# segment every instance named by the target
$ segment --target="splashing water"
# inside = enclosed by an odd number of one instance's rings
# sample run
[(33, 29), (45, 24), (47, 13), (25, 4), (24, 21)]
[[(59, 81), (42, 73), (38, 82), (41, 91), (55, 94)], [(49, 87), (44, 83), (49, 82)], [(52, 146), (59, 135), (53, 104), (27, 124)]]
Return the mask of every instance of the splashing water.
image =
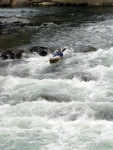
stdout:
[[(113, 30), (112, 23), (113, 25), (112, 8), (92, 8), (70, 7), (69, 8), (65, 7), (60, 8), (56, 7), (42, 7), (40, 8), (1, 9), (2, 13), (1, 17), (10, 17), (16, 15), (17, 18), (22, 16), (22, 11), (25, 18), (35, 23), (35, 26), (26, 26), (23, 28), (24, 32), (21, 33), (21, 27), (19, 32), (22, 34), (27, 32), (31, 33), (33, 31), (30, 37), (25, 37), (29, 41), (27, 45), (23, 40), (22, 47), (26, 49), (34, 45), (42, 45), (54, 49), (58, 47), (62, 48), (66, 47), (63, 60), (55, 64), (49, 64), (49, 58), (53, 55), (49, 54), (47, 57), (43, 57), (36, 55), (31, 55), (30, 58), (24, 58), (21, 60), (10, 60), (4, 61), (0, 60), (0, 149), (3, 150), (60, 150), (113, 150), (113, 105), (112, 107), (113, 99), (113, 47), (112, 40)], [(6, 40), (5, 36), (0, 42), (1, 47)], [(12, 45), (19, 47), (15, 41), (16, 45)], [(14, 34), (12, 38), (16, 38)], [(9, 46), (7, 42), (7, 47)]]

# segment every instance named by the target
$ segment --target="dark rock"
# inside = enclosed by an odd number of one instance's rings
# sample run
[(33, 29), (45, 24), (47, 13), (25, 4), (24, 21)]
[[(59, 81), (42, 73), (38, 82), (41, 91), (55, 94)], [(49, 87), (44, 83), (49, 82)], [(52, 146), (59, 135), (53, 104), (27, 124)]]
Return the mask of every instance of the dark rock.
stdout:
[(75, 52), (83, 52), (84, 53), (97, 51), (98, 49), (90, 45), (85, 46), (87, 45), (82, 45), (78, 47), (75, 49)]
[(29, 49), (30, 52), (36, 52), (37, 53), (41, 56), (46, 56), (48, 53), (48, 48), (39, 46), (35, 46)]
[(15, 54), (15, 59), (21, 59), (22, 58), (22, 54), (25, 52), (22, 50), (21, 50)]
[(1, 56), (0, 56), (3, 60), (10, 59), (21, 59), (23, 55), (22, 56), (23, 53), (28, 54), (32, 54), (29, 52), (35, 52), (39, 54), (41, 56), (46, 56), (49, 52), (47, 48), (45, 47), (35, 46), (33, 47), (29, 50), (22, 50), (18, 49), (14, 50), (13, 49), (7, 50), (0, 50)]
[(14, 59), (14, 53), (10, 50), (7, 51), (7, 52), (10, 59)]
[(1, 53), (1, 58), (4, 60), (8, 59), (8, 58), (7, 54), (3, 53)]
[(14, 53), (10, 50), (5, 50), (1, 52), (1, 57), (4, 61), (5, 60), (9, 58), (10, 59), (14, 59)]
[(83, 50), (84, 53), (89, 52), (93, 52), (98, 50), (96, 48), (92, 46), (88, 46), (89, 47), (85, 47)]
[(21, 59), (22, 55), (22, 53), (25, 51), (21, 50), (3, 50), (1, 53), (1, 57), (3, 60), (10, 59)]

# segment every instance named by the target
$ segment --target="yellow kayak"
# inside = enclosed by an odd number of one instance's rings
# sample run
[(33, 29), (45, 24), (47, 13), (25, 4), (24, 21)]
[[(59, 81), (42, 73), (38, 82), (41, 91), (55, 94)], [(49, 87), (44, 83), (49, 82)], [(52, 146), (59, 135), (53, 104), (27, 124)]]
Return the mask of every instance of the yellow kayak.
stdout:
[(50, 63), (54, 63), (60, 60), (61, 59), (63, 58), (59, 56), (55, 56), (57, 57), (53, 57), (49, 59)]

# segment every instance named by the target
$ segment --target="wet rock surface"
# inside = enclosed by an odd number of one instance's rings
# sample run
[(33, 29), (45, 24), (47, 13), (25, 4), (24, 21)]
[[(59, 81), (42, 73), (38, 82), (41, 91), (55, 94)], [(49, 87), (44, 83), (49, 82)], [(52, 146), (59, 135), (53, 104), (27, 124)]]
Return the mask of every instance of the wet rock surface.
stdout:
[(35, 52), (39, 54), (41, 56), (46, 56), (49, 52), (48, 53), (48, 48), (40, 46), (34, 46), (28, 50), (31, 52)]
[(44, 57), (45, 56), (49, 53), (49, 49), (46, 47), (38, 46), (34, 46), (32, 47), (27, 50), (14, 49), (10, 49), (0, 50), (0, 56), (2, 60), (11, 59), (21, 59), (23, 56), (23, 52), (24, 54), (25, 57), (29, 56), (26, 54), (30, 54), (35, 52), (35, 53), (39, 54), (39, 55)]

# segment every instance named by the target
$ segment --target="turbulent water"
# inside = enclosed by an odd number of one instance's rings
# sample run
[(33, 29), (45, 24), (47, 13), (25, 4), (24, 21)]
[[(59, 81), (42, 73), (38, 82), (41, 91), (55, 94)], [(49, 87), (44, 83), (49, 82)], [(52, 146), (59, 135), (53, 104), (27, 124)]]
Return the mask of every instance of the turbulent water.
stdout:
[(0, 48), (9, 48), (13, 47), (27, 49), (35, 45), (45, 46), (50, 48), (51, 52), (59, 47), (66, 48), (64, 55), (64, 59), (55, 64), (50, 64), (48, 60), (52, 55), (50, 54), (45, 57), (42, 57), (37, 54), (31, 54), (28, 59), (24, 57), (20, 60), (5, 60), (7, 61), (0, 60), (0, 150), (113, 150), (113, 69), (113, 8), (99, 7), (98, 8), (92, 7), (91, 8), (85, 7), (40, 7), (36, 8), (0, 9), (1, 22), (5, 20), (10, 22), (11, 18), (32, 22), (32, 26), (26, 26), (17, 28), (15, 27), (16, 32), (12, 35), (7, 35), (1, 36), (0, 43)]

